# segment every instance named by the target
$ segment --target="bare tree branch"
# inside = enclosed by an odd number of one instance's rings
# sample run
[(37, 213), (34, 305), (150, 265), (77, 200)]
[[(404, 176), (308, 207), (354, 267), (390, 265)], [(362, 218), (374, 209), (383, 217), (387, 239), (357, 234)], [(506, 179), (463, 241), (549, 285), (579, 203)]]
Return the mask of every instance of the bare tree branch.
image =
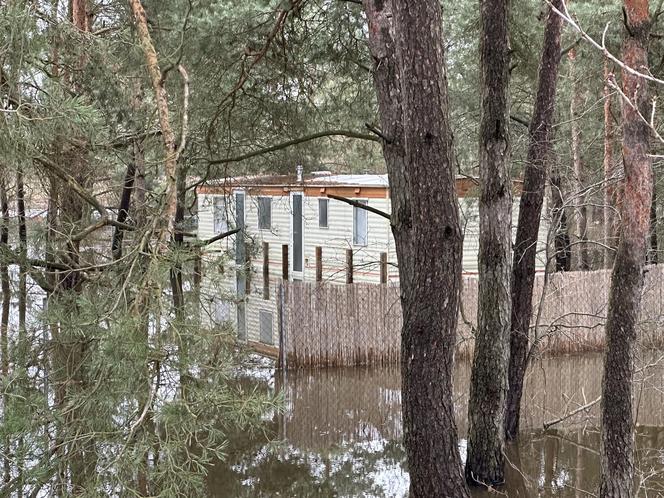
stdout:
[(350, 199), (344, 197), (331, 194), (327, 194), (327, 197), (333, 199), (341, 201), (351, 205), (365, 210), (383, 217), (391, 221), (391, 215), (383, 211), (354, 200)]

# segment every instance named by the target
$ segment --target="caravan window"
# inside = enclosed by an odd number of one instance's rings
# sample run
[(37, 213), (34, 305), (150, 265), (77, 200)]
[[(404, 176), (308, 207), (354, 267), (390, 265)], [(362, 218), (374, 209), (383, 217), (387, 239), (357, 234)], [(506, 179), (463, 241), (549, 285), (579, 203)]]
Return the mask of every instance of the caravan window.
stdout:
[(271, 229), (271, 203), (272, 199), (269, 197), (258, 197), (258, 229)]
[[(368, 238), (368, 220), (367, 218), (368, 212), (364, 209), (354, 206), (353, 209), (353, 244), (359, 246), (366, 246)], [(358, 203), (367, 205), (369, 201), (363, 200), (358, 201)]]
[(328, 228), (328, 213), (329, 199), (318, 199), (319, 207), (319, 228)]
[(214, 233), (219, 234), (228, 231), (228, 225), (225, 201), (225, 198), (222, 196), (215, 196), (213, 204), (213, 215)]

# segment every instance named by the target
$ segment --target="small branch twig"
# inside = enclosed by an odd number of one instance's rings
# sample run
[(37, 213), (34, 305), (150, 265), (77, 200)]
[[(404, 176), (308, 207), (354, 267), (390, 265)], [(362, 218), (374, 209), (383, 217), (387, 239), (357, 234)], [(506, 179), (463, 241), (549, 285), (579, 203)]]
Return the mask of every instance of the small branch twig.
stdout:
[(377, 142), (380, 140), (373, 135), (365, 134), (349, 130), (329, 130), (315, 133), (287, 141), (268, 147), (237, 156), (228, 158), (216, 159), (207, 160), (209, 165), (224, 164), (238, 162), (261, 155), (278, 151), (296, 145), (320, 138), (336, 136), (341, 136)]

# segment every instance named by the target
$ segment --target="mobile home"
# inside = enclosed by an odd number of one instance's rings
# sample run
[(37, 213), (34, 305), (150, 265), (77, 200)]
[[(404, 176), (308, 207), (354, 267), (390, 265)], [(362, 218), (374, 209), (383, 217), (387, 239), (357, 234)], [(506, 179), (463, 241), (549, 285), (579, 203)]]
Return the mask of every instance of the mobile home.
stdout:
[[(352, 282), (398, 282), (397, 259), (389, 222), (386, 218), (366, 210), (362, 204), (389, 214), (390, 202), (387, 175), (336, 175), (329, 172), (317, 172), (305, 175), (300, 171), (295, 175), (269, 175), (219, 179), (198, 187), (198, 237), (208, 239), (234, 228), (241, 228), (244, 235), (228, 237), (207, 246), (208, 254), (221, 253), (230, 254), (235, 269), (227, 273), (223, 285), (233, 300), (219, 298), (213, 305), (216, 319), (231, 319), (234, 310), (240, 338), (272, 345), (277, 340), (275, 283), (281, 279), (286, 266), (289, 280), (314, 281), (318, 278), (327, 283), (342, 284), (347, 283), (348, 257), (352, 257)], [(477, 273), (478, 219), (477, 179), (458, 176), (456, 185), (464, 234), (463, 257), (463, 272), (471, 275)], [(514, 182), (514, 222), (517, 218), (520, 183)], [(540, 249), (545, 247), (547, 227), (543, 222), (540, 235)], [(537, 267), (544, 269), (546, 256), (540, 250)], [(354, 205), (330, 197), (339, 197), (353, 201)], [(282, 257), (287, 253), (288, 260), (285, 265)]]

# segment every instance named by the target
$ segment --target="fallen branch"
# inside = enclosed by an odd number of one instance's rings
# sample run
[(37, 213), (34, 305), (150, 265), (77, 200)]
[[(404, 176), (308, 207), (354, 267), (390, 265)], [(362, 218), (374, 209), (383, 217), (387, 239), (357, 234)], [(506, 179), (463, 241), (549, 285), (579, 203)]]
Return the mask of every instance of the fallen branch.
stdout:
[(544, 422), (543, 426), (544, 430), (548, 430), (551, 427), (559, 423), (572, 417), (577, 414), (590, 408), (596, 404), (601, 400), (602, 396), (600, 396), (592, 401), (586, 404), (579, 407), (571, 412), (556, 419), (550, 421)]

